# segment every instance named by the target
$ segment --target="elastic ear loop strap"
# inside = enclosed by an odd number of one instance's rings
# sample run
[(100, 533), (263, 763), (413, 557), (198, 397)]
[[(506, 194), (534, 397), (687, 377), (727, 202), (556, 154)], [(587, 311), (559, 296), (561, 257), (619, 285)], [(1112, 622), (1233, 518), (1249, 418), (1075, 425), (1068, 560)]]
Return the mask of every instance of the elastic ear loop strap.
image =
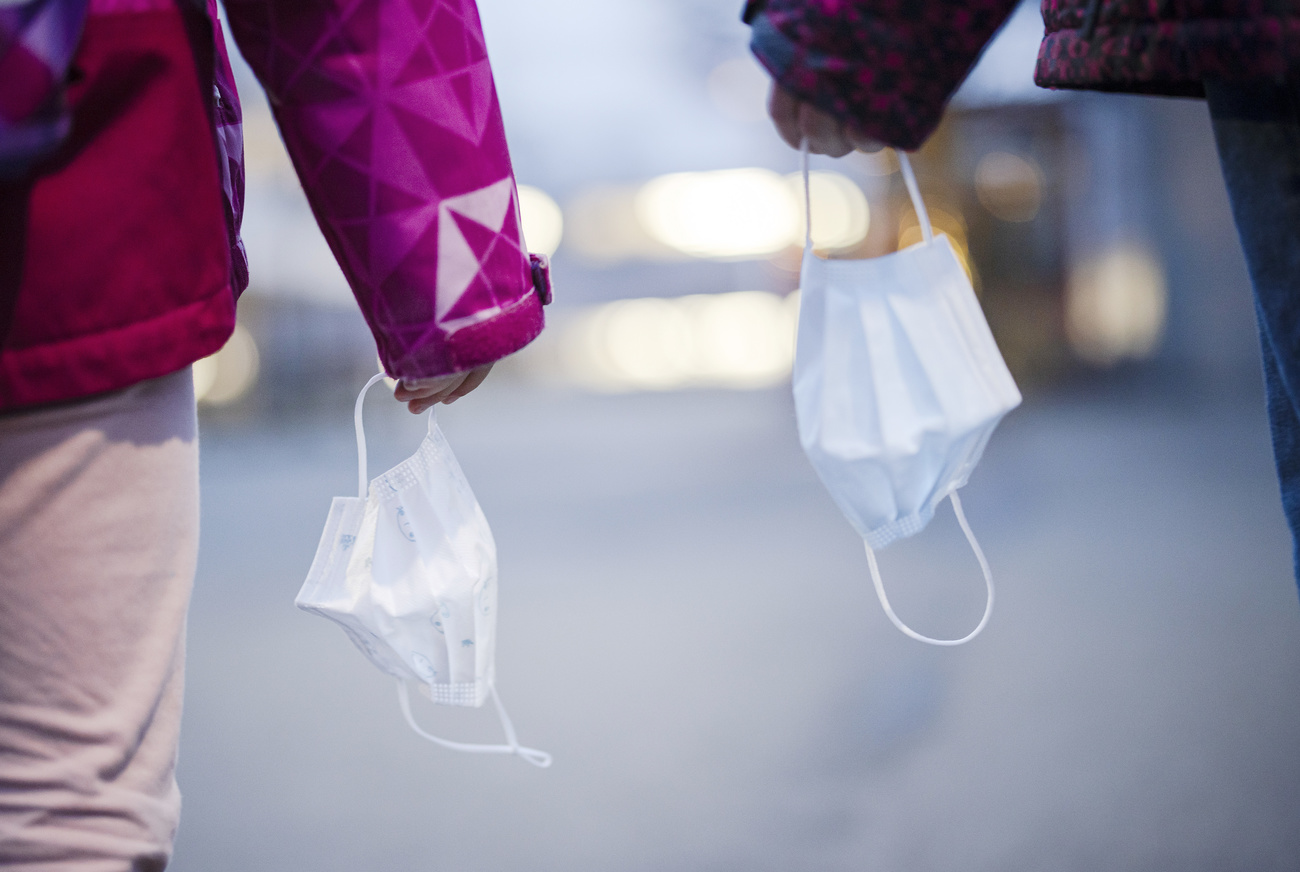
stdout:
[[(386, 377), (385, 373), (381, 372), (371, 377), (362, 389), (356, 401), (354, 409), (354, 424), (356, 435), (358, 451), (358, 494), (360, 498), (366, 499), (368, 495), (367, 460), (367, 445), (364, 431), (363, 418), (363, 401), (370, 388), (379, 381)], [(429, 436), (433, 434), (436, 406), (429, 409), (427, 424)]]
[[(917, 216), (925, 243), (933, 242), (933, 231), (926, 207), (921, 196), (914, 172), (907, 154), (901, 150), (895, 150), (907, 190)], [(805, 251), (812, 250), (811, 223), (811, 205), (809, 155), (808, 142), (806, 138), (801, 140), (801, 164), (804, 193)]]
[(805, 253), (812, 250), (811, 226), (811, 206), (808, 141), (805, 137), (801, 142), (801, 162), (804, 197), (805, 241)]
[[(519, 745), (514, 727), (494, 687), (489, 688), (507, 743), (503, 745), (489, 745), (455, 742), (432, 735), (417, 725), (412, 714), (408, 690), (405, 681), (398, 680), (399, 705), (410, 728), (424, 738), (448, 749), (468, 753), (513, 754), (540, 768), (550, 767), (552, 761), (551, 754)], [(367, 452), (363, 421), (363, 401), (369, 389), (386, 376), (381, 372), (371, 377), (357, 398), (354, 410), (354, 421), (358, 451), (358, 496), (364, 500), (368, 497)], [(433, 425), (433, 414), (431, 409), (429, 424), (431, 433)]]
[(354, 407), (354, 423), (356, 435), (358, 452), (358, 496), (364, 500), (368, 495), (367, 456), (366, 441), (363, 422), (363, 402), (368, 391), (372, 386), (385, 377), (384, 373), (380, 372), (370, 378), (359, 394)]
[(977, 626), (967, 636), (952, 640), (939, 640), (919, 634), (903, 623), (892, 609), (885, 591), (874, 552), (870, 545), (864, 544), (874, 586), (883, 609), (890, 620), (902, 633), (916, 640), (938, 646), (956, 646), (970, 641), (981, 633), (989, 621), (994, 603), (994, 586), (989, 565), (965, 517), (958, 494), (954, 491), (949, 496), (957, 519), (979, 563), (986, 585), (987, 596), (985, 610)]
[[(976, 628), (966, 636), (956, 640), (939, 640), (919, 634), (903, 623), (892, 609), (885, 591), (874, 552), (870, 546), (864, 543), (873, 582), (879, 599), (885, 612), (893, 624), (906, 635), (916, 640), (937, 646), (952, 646), (964, 644), (979, 635), (987, 624), (993, 608), (994, 588), (988, 563), (964, 515), (958, 495), (954, 490), (949, 496), (959, 523), (980, 565), (986, 583), (987, 597), (985, 611)], [(910, 160), (903, 150), (895, 150), (906, 187), (915, 210), (925, 243), (933, 242), (933, 229)], [(805, 252), (811, 251), (811, 203), (808, 142), (805, 138), (801, 143), (801, 157), (805, 212)]]
[(920, 193), (918, 184), (907, 154), (901, 150), (895, 150), (900, 166), (901, 171), (922, 232), (924, 241), (928, 243), (933, 241), (933, 232), (928, 213)]
[(508, 744), (499, 745), (464, 743), (443, 739), (425, 731), (416, 723), (411, 710), (409, 691), (405, 681), (398, 680), (399, 703), (403, 714), (410, 728), (420, 736), (442, 747), (459, 752), (483, 754), (513, 754), (540, 768), (546, 768), (552, 765), (552, 757), (549, 753), (520, 745), (512, 723), (493, 685), (489, 688), (491, 697)]

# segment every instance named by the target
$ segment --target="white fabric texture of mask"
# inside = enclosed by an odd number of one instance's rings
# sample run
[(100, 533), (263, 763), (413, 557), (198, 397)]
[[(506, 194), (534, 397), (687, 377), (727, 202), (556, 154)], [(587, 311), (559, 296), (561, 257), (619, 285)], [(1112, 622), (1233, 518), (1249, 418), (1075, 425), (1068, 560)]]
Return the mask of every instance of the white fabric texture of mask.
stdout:
[[(809, 225), (801, 271), (801, 294), (793, 389), (801, 443), (814, 468), (845, 516), (864, 540), (873, 581), (885, 612), (897, 627), (912, 638), (938, 645), (961, 644), (975, 637), (987, 624), (993, 605), (992, 574), (963, 514), (957, 491), (966, 484), (999, 420), (1022, 398), (998, 350), (968, 278), (947, 237), (934, 235), (907, 156), (899, 151), (898, 158), (924, 237), (922, 242), (886, 256), (855, 260), (826, 260), (813, 252)], [(948, 497), (984, 573), (988, 601), (978, 626), (963, 639), (939, 640), (915, 632), (898, 618), (887, 600), (874, 551), (923, 530), (944, 498)], [(806, 207), (809, 203), (807, 147), (803, 154)]]
[[(412, 729), (432, 742), (462, 752), (514, 754), (542, 768), (551, 765), (549, 753), (519, 746), (512, 724), (494, 689), (497, 586), (497, 557), (492, 531), (431, 411), (427, 435), (414, 456), (368, 482), (362, 407), (367, 390), (384, 377), (382, 373), (371, 378), (356, 401), (355, 420), (359, 459), (359, 497), (334, 497), (311, 569), (295, 601), (298, 608), (334, 620), (376, 667), (397, 679), (400, 708)], [(439, 705), (478, 707), (491, 697), (506, 735), (506, 744), (484, 745), (449, 741), (427, 733), (413, 720), (407, 683), (414, 680), (426, 696)]]

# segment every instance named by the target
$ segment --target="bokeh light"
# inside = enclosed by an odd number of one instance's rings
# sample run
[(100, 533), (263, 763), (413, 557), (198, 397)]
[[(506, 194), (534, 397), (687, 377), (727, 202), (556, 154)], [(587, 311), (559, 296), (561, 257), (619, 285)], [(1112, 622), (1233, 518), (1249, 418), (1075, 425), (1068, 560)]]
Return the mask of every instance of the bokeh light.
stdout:
[(651, 237), (638, 219), (636, 206), (637, 186), (596, 185), (581, 191), (566, 205), (565, 242), (566, 250), (599, 265), (635, 260), (655, 262), (688, 260), (688, 255)]
[(709, 172), (679, 173), (661, 176), (650, 181), (637, 193), (635, 204), (636, 216), (650, 236), (668, 246), (697, 257), (728, 259), (750, 258), (775, 253), (800, 236), (798, 222), (798, 200), (781, 176), (767, 169), (744, 168)]
[[(928, 205), (927, 210), (933, 231), (948, 238), (957, 257), (972, 283), (978, 288), (978, 277), (970, 258), (966, 223), (959, 214)], [(922, 242), (924, 237), (915, 211), (909, 210), (900, 223), (897, 248), (900, 250)]]
[[(569, 243), (577, 253), (595, 261), (660, 260), (688, 257), (721, 260), (765, 258), (791, 246), (802, 247), (804, 232), (802, 175), (781, 176), (766, 169), (742, 168), (707, 172), (677, 173), (654, 178), (639, 188), (613, 187), (592, 188), (579, 194), (568, 208)], [(837, 248), (855, 245), (865, 237), (870, 225), (870, 204), (860, 187), (848, 177), (832, 172), (811, 172), (814, 242), (820, 247)]]
[[(837, 173), (825, 172), (811, 172), (808, 177), (811, 200), (813, 240), (816, 247), (835, 248), (852, 246), (866, 237), (870, 225), (870, 210), (867, 198), (859, 186), (850, 179)], [(787, 175), (786, 179), (799, 210), (799, 221), (794, 244), (802, 244), (804, 232), (804, 197), (802, 173)]]
[(995, 217), (1008, 222), (1030, 222), (1038, 213), (1042, 202), (1043, 182), (1042, 173), (1036, 164), (1022, 157), (1005, 152), (992, 152), (983, 156), (977, 165), (974, 178), (976, 195), (981, 204)]
[(196, 400), (202, 405), (219, 406), (231, 404), (246, 395), (256, 381), (259, 369), (259, 353), (255, 342), (248, 330), (241, 325), (236, 325), (235, 330), (223, 348), (216, 353), (195, 362), (192, 367)]
[(1163, 267), (1145, 244), (1131, 240), (1115, 244), (1097, 256), (1083, 261), (1070, 272), (1066, 296), (1066, 330), (1069, 343), (1079, 357), (1097, 366), (1111, 366), (1123, 360), (1149, 357), (1156, 350), (1163, 332), (1167, 310), (1167, 287)]
[(667, 298), (643, 298), (618, 301), (591, 308), (574, 319), (557, 339), (564, 379), (595, 390), (618, 392), (707, 387), (757, 389), (785, 382), (792, 368), (797, 317), (797, 294), (785, 298), (771, 293), (755, 291)]
[(896, 152), (891, 148), (883, 148), (875, 152), (854, 152), (852, 158), (859, 167), (869, 175), (880, 177), (889, 176), (899, 171), (899, 164)]
[(563, 214), (557, 203), (547, 194), (539, 188), (523, 184), (517, 186), (523, 234), (529, 251), (550, 256), (557, 250), (563, 236)]

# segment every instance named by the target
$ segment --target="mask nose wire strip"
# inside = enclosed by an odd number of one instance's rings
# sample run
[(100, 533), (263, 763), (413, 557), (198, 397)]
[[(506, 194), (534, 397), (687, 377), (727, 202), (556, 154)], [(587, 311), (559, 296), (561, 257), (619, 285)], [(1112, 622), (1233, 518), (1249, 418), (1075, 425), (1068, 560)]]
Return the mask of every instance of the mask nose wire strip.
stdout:
[(411, 709), (409, 691), (405, 681), (398, 680), (398, 696), (401, 710), (410, 728), (423, 738), (445, 748), (459, 752), (485, 754), (511, 754), (519, 757), (539, 768), (548, 768), (552, 763), (552, 758), (549, 753), (536, 749), (520, 746), (512, 723), (494, 687), (490, 687), (490, 693), (508, 744), (479, 744), (458, 742), (444, 739), (427, 732), (416, 723)]
[(368, 391), (372, 386), (385, 377), (385, 373), (381, 372), (371, 377), (359, 394), (354, 407), (354, 423), (357, 441), (358, 453), (358, 496), (363, 500), (367, 498), (368, 494), (367, 461), (367, 452), (363, 421), (363, 402)]
[(901, 150), (895, 150), (906, 187), (915, 210), (925, 243), (933, 241), (933, 232), (927, 210), (921, 197), (918, 184), (907, 154)]
[(984, 554), (966, 519), (957, 493), (955, 491), (949, 495), (956, 517), (979, 563), (986, 585), (987, 596), (985, 609), (983, 615), (975, 629), (962, 638), (951, 640), (939, 640), (919, 634), (901, 621), (892, 608), (886, 595), (874, 552), (870, 546), (864, 543), (874, 586), (883, 609), (890, 620), (901, 632), (913, 639), (936, 646), (956, 646), (970, 641), (981, 633), (989, 621), (994, 603), (994, 587), (990, 569)]

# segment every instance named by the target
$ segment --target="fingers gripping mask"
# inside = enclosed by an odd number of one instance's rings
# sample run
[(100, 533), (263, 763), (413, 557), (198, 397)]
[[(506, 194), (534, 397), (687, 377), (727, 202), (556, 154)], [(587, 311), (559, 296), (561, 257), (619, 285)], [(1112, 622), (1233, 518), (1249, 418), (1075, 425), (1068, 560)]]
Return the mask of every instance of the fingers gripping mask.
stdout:
[[(897, 153), (924, 236), (923, 242), (887, 256), (865, 260), (825, 260), (812, 253), (810, 228), (803, 257), (799, 322), (793, 388), (801, 443), (814, 468), (843, 513), (864, 540), (872, 579), (884, 610), (896, 627), (915, 639), (939, 645), (961, 644), (975, 637), (987, 623), (993, 605), (993, 584), (989, 567), (964, 516), (957, 491), (965, 485), (998, 421), (1022, 399), (993, 339), (968, 278), (947, 238), (934, 236), (906, 154)], [(984, 573), (987, 592), (985, 612), (975, 629), (962, 639), (940, 640), (921, 635), (905, 625), (890, 608), (874, 551), (923, 530), (944, 498), (948, 498)], [(802, 156), (807, 199), (808, 157)]]
[[(550, 765), (550, 754), (521, 746), (494, 687), (497, 575), (496, 548), (487, 521), (431, 411), (428, 433), (415, 455), (371, 481), (367, 481), (362, 405), (368, 389), (383, 377), (381, 373), (369, 381), (356, 401), (355, 420), (359, 459), (359, 497), (337, 497), (333, 500), (316, 556), (295, 602), (298, 607), (336, 622), (375, 666), (397, 679), (400, 708), (412, 729), (432, 742), (462, 752), (514, 754), (542, 768)], [(412, 680), (437, 705), (478, 707), (491, 697), (506, 737), (506, 744), (486, 745), (453, 742), (429, 734), (418, 726), (411, 712), (408, 685)]]

